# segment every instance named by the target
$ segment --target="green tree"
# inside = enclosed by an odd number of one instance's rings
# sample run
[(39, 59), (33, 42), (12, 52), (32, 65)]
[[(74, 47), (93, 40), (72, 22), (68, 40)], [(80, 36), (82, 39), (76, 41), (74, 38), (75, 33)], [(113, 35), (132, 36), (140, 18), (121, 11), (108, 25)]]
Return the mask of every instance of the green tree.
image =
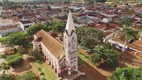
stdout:
[[(96, 28), (87, 28), (81, 27), (77, 29), (77, 35), (79, 39), (78, 38), (78, 43), (79, 41), (80, 45), (88, 49), (92, 49), (91, 50), (95, 47), (96, 44), (104, 42), (103, 41), (104, 34), (103, 31), (100, 30)], [(84, 29), (81, 29), (82, 28)]]
[(12, 33), (5, 37), (1, 38), (0, 37), (0, 42), (4, 44), (7, 44), (12, 46), (16, 45), (21, 46), (26, 46), (27, 44), (27, 40), (26, 39), (27, 35), (25, 33), (21, 32), (16, 32)]
[(13, 2), (8, 2), (10, 3), (5, 3), (7, 4), (9, 9), (16, 10), (18, 8), (23, 8), (23, 6), (19, 4), (17, 4)]
[(96, 53), (94, 53), (90, 55), (89, 58), (90, 59), (92, 63), (100, 63), (101, 61), (101, 55)]
[(76, 29), (77, 35), (77, 40), (80, 45), (81, 42), (81, 38), (82, 40), (83, 35), (85, 35), (85, 28), (81, 27)]
[(42, 57), (41, 52), (36, 49), (34, 51), (33, 49), (30, 53), (31, 56), (33, 56), (35, 61), (41, 61), (43, 59), (43, 55)]
[(1, 63), (0, 66), (0, 70), (9, 70), (10, 68), (10, 66), (6, 63)]
[(124, 27), (122, 31), (122, 33), (123, 37), (127, 40), (137, 40), (139, 37), (139, 31), (137, 29), (126, 27)]
[(10, 74), (4, 74), (6, 73), (0, 75), (0, 80), (15, 80), (15, 78), (12, 78), (14, 77)]
[(36, 23), (38, 24), (35, 24), (31, 26), (27, 29), (27, 33), (31, 36), (35, 34), (37, 32), (42, 29), (46, 31), (49, 31), (50, 29), (50, 27), (46, 26), (47, 25), (40, 23)]
[(121, 19), (121, 25), (123, 26), (127, 26), (127, 27), (132, 25), (132, 22), (130, 18), (124, 17), (122, 18)]
[(119, 53), (112, 49), (110, 50), (111, 49), (106, 49), (104, 53), (105, 58), (104, 59), (105, 61), (104, 62), (113, 67), (117, 67), (119, 63), (118, 58), (119, 60)]
[(117, 67), (119, 62), (118, 61), (119, 57), (119, 53), (112, 49), (113, 48), (107, 47), (105, 46), (109, 44), (105, 44), (104, 46), (96, 46), (93, 51), (94, 51), (94, 53), (90, 55), (90, 59), (92, 63), (103, 63), (107, 64), (111, 67)]
[(24, 54), (26, 53), (26, 49), (22, 47), (20, 47), (17, 49), (17, 53)]
[(52, 24), (52, 28), (53, 32), (62, 33), (64, 31), (65, 27), (64, 23), (62, 22), (53, 22)]
[(141, 80), (142, 78), (142, 68), (117, 68), (115, 72), (114, 71), (111, 77), (109, 77), (109, 80)]
[(23, 58), (21, 54), (13, 54), (15, 55), (10, 55), (6, 57), (6, 62), (7, 60), (8, 65), (13, 66), (17, 66), (22, 64), (23, 62)]
[(130, 41), (134, 41), (138, 39), (140, 35), (139, 36), (139, 31), (133, 28), (125, 27), (124, 27), (121, 33), (122, 33), (122, 36), (125, 40), (124, 47), (125, 49), (125, 46), (130, 46), (128, 45), (133, 42)]
[(10, 66), (6, 63), (4, 62), (0, 64), (0, 72), (2, 72), (2, 74), (6, 74), (4, 73), (9, 71), (6, 71), (10, 69)]

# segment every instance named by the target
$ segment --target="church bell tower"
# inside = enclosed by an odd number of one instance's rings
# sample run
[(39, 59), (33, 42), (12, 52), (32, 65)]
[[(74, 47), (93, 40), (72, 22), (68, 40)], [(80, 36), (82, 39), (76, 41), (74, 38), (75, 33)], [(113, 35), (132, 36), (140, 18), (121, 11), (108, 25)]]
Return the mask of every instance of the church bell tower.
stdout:
[(78, 55), (77, 40), (77, 35), (75, 29), (74, 22), (73, 21), (72, 14), (70, 11), (69, 13), (65, 29), (64, 34), (64, 50), (65, 56), (67, 63), (68, 74), (70, 75), (73, 71), (78, 71)]

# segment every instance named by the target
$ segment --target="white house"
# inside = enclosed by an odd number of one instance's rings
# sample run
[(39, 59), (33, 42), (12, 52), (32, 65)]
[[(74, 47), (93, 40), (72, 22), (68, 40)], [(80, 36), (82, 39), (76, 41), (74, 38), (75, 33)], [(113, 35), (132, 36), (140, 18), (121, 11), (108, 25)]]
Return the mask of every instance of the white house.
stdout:
[(58, 75), (58, 76), (62, 76), (61, 75), (63, 71), (67, 71), (67, 74), (70, 75), (74, 72), (78, 72), (78, 55), (77, 40), (77, 36), (74, 25), (71, 12), (70, 12), (68, 16), (68, 18), (66, 26), (64, 33), (64, 42), (62, 43), (58, 40), (53, 37), (49, 34), (43, 30), (38, 31), (35, 35), (34, 38), (33, 44), (33, 48), (36, 49), (41, 50), (45, 57), (46, 57), (46, 62), (47, 60), (48, 64), (52, 65), (52, 67)]
[(20, 20), (20, 25), (23, 31), (26, 31), (28, 27), (29, 28), (32, 24), (33, 25), (36, 23), (30, 20)]

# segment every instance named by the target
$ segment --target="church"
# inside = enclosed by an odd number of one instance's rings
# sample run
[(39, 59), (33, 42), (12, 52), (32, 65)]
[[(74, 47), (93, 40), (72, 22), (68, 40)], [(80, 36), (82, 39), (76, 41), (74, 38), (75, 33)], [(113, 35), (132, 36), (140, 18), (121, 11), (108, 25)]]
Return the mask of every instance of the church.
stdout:
[(61, 76), (63, 71), (67, 71), (67, 75), (71, 75), (74, 72), (78, 72), (78, 53), (77, 40), (77, 36), (73, 20), (72, 14), (70, 11), (69, 13), (66, 25), (65, 30), (63, 34), (63, 42), (61, 42), (55, 38), (53, 37), (48, 33), (43, 30), (38, 31), (34, 36), (33, 44), (33, 48), (36, 49), (40, 50), (43, 54), (45, 57), (48, 64), (52, 66), (53, 69), (57, 74), (59, 78)]

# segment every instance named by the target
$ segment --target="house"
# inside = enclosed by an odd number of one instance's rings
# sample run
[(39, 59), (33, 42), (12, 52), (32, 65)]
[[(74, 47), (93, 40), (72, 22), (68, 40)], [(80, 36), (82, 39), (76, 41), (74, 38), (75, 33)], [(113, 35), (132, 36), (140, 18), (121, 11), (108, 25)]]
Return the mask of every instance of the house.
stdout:
[(2, 20), (4, 19), (0, 20), (0, 37), (3, 37), (8, 35), (9, 33), (21, 31), (21, 29), (18, 24), (11, 20), (6, 19), (8, 20)]
[(36, 14), (34, 13), (24, 13), (22, 16), (23, 19), (32, 19), (36, 18)]
[(40, 50), (45, 57), (48, 64), (51, 65), (55, 72), (56, 74), (57, 72), (58, 77), (61, 77), (63, 72), (66, 71), (67, 71), (67, 75), (70, 75), (75, 72), (78, 72), (78, 55), (77, 40), (77, 36), (74, 25), (72, 16), (71, 11), (68, 16), (66, 27), (64, 33), (64, 40), (63, 38), (64, 42), (63, 43), (58, 40), (57, 39), (53, 37), (48, 33), (43, 30), (38, 31), (34, 36), (33, 47), (35, 49), (36, 49)]
[(36, 24), (32, 21), (30, 20), (20, 20), (20, 25), (23, 31), (24, 31), (28, 30), (26, 29), (30, 27), (29, 26)]

